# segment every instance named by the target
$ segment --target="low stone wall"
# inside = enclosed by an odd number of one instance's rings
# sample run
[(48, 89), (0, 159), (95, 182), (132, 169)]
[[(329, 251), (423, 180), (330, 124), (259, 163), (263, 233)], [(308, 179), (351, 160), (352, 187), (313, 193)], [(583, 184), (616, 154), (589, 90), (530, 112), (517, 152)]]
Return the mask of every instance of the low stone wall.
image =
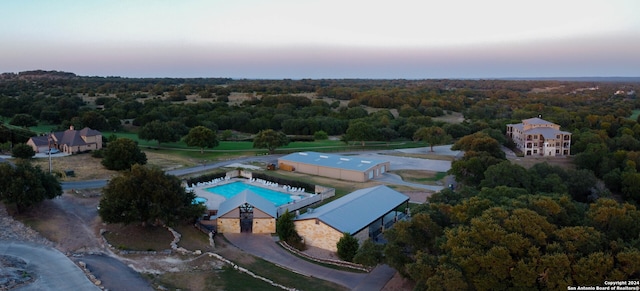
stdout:
[(303, 257), (310, 260), (322, 263), (327, 264), (358, 270), (367, 272), (371, 272), (371, 269), (359, 264), (354, 263), (345, 261), (328, 259), (320, 258), (313, 257), (292, 247), (283, 241), (277, 242), (284, 248), (291, 252), (295, 254)]
[[(263, 281), (273, 286), (289, 291), (298, 291), (298, 289), (293, 288), (289, 287), (279, 284), (268, 278), (257, 275), (249, 270), (245, 268), (241, 267), (229, 260), (218, 254), (210, 252), (206, 252), (204, 254), (217, 259), (231, 266), (236, 270), (242, 272), (255, 278)], [(170, 245), (172, 249), (168, 251), (170, 255), (172, 251), (174, 251), (183, 255), (203, 255), (203, 253), (201, 250), (190, 251), (177, 245), (181, 237), (181, 235), (170, 227), (166, 227), (172, 234), (174, 238)], [(103, 236), (104, 230), (101, 230), (101, 235), (106, 244), (113, 250), (115, 250), (115, 248), (107, 242), (105, 237)], [(209, 237), (209, 241), (211, 246), (216, 247), (213, 239), (213, 236), (210, 232)], [(98, 285), (101, 284), (100, 280), (91, 275), (95, 278), (94, 284)], [(90, 274), (90, 270), (86, 269), (86, 264), (82, 263), (84, 265), (83, 270), (89, 274)], [(88, 277), (91, 279), (93, 277)]]

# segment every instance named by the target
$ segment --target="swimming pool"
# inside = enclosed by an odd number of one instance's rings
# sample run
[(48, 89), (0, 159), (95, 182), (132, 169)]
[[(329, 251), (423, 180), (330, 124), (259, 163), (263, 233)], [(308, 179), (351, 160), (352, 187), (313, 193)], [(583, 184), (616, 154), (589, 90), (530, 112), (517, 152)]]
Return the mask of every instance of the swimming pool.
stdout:
[(201, 197), (197, 196), (199, 197), (194, 198), (192, 202), (194, 204), (207, 204), (205, 203), (209, 200), (205, 199), (207, 198)]
[(229, 199), (232, 197), (245, 190), (249, 190), (272, 202), (277, 206), (283, 205), (292, 202), (296, 198), (301, 198), (298, 196), (293, 196), (288, 194), (275, 191), (260, 187), (255, 186), (238, 181), (236, 182), (204, 189), (209, 192), (223, 197)]

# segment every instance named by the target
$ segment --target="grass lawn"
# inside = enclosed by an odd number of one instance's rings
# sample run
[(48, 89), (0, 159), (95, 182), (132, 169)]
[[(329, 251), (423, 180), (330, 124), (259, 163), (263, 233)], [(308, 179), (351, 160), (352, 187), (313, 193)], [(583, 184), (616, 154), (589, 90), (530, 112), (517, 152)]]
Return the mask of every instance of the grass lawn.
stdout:
[(435, 182), (441, 181), (448, 174), (445, 172), (421, 171), (422, 170), (398, 170), (393, 172), (401, 176), (405, 181), (418, 183), (430, 185), (434, 185), (438, 183)]
[(171, 249), (170, 244), (173, 239), (173, 235), (165, 227), (148, 226), (144, 227), (137, 223), (128, 225), (116, 224), (108, 224), (106, 228), (107, 230), (104, 236), (110, 244), (116, 248), (126, 250), (149, 251), (159, 251)]
[(200, 250), (204, 252), (207, 251), (214, 251), (213, 247), (209, 244), (209, 240), (208, 235), (195, 228), (192, 224), (180, 224), (173, 227), (173, 229), (182, 235), (180, 241), (178, 242), (178, 246), (190, 250)]
[(640, 110), (637, 109), (632, 111), (632, 115), (628, 118), (632, 120), (637, 120), (638, 116), (640, 116)]
[[(273, 264), (262, 259), (257, 259), (252, 263), (242, 267), (244, 267), (266, 278), (272, 278), (277, 282), (285, 286), (293, 287), (299, 290), (305, 290), (310, 291), (319, 290), (317, 291), (326, 290), (345, 290), (347, 289), (337, 284), (322, 280), (297, 274), (290, 271), (274, 265)], [(246, 290), (257, 290), (255, 289), (243, 289)]]
[(46, 124), (38, 124), (38, 125), (33, 127), (29, 127), (30, 130), (35, 132), (38, 133), (48, 133), (55, 130), (56, 129), (58, 125)]
[[(397, 153), (387, 153), (387, 155), (403, 157), (407, 157), (425, 159), (435, 160), (439, 160), (454, 161), (456, 157), (452, 156), (448, 156), (435, 154), (436, 153), (430, 154), (431, 153), (424, 154), (404, 153), (399, 152)], [(421, 145), (423, 146), (427, 146), (426, 143), (425, 145)]]

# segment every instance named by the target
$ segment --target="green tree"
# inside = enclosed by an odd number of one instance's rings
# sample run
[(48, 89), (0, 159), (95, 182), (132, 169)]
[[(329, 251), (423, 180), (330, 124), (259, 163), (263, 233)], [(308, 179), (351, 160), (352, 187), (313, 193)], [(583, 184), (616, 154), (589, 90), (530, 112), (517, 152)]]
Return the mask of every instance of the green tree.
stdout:
[(362, 146), (365, 146), (365, 141), (369, 141), (376, 140), (378, 135), (378, 130), (371, 122), (364, 120), (356, 120), (350, 124), (346, 132), (347, 137), (348, 135), (348, 140), (353, 141), (361, 141)]
[(215, 132), (212, 130), (203, 126), (196, 126), (190, 130), (188, 134), (184, 137), (185, 143), (189, 146), (194, 146), (199, 147), (202, 154), (205, 147), (210, 148), (216, 147), (219, 143)]
[(35, 152), (32, 147), (26, 144), (18, 144), (13, 147), (12, 152), (12, 157), (23, 159), (31, 159), (35, 154)]
[(598, 181), (594, 174), (591, 170), (584, 169), (576, 170), (572, 169), (568, 171), (568, 178), (565, 182), (567, 186), (569, 194), (574, 198), (572, 199), (582, 202), (586, 202), (591, 201), (596, 199), (596, 197), (592, 196), (592, 192), (595, 188)]
[(294, 222), (295, 214), (291, 213), (286, 209), (285, 213), (278, 217), (276, 225), (276, 232), (278, 235), (280, 240), (285, 242), (290, 245), (298, 249), (303, 249), (302, 239), (296, 231)]
[(84, 113), (80, 117), (82, 125), (93, 129), (102, 131), (110, 129), (110, 125), (107, 119), (100, 113), (96, 111), (88, 111)]
[[(625, 172), (620, 175), (621, 192), (627, 200), (631, 200), (636, 203), (640, 202), (640, 173), (633, 171), (628, 171), (630, 172)], [(615, 173), (614, 171), (610, 173)]]
[(370, 239), (366, 239), (363, 243), (358, 250), (353, 258), (353, 262), (369, 267), (374, 267), (383, 261), (383, 250), (384, 246), (382, 244), (378, 244), (374, 242)]
[(147, 160), (146, 154), (142, 152), (135, 141), (125, 138), (119, 138), (114, 141), (109, 142), (107, 147), (103, 151), (103, 158), (101, 162), (107, 169), (114, 170), (123, 170), (131, 168), (132, 165), (137, 164), (146, 164)]
[(17, 126), (26, 127), (35, 126), (37, 125), (37, 121), (32, 115), (28, 114), (17, 114), (10, 120), (9, 124)]
[(430, 145), (430, 151), (433, 152), (433, 145), (440, 145), (448, 142), (451, 138), (441, 127), (435, 126), (429, 127), (422, 127), (415, 132), (413, 139), (416, 140), (422, 140)]
[(222, 140), (228, 140), (233, 136), (233, 132), (232, 131), (227, 129), (222, 132)]
[(196, 196), (193, 192), (186, 192), (179, 178), (164, 173), (160, 168), (150, 168), (135, 164), (129, 170), (112, 179), (103, 190), (103, 195), (100, 203), (99, 214), (105, 223), (140, 223), (144, 226), (149, 225), (172, 225), (178, 222), (196, 218), (206, 210), (204, 206), (198, 203), (192, 203)]
[(603, 160), (609, 153), (609, 148), (604, 144), (589, 144), (584, 151), (576, 155), (574, 162), (579, 168), (586, 169), (593, 171), (594, 173), (598, 173)]
[(640, 211), (634, 206), (628, 203), (620, 204), (612, 199), (602, 198), (589, 205), (589, 209), (586, 213), (586, 217), (589, 224), (604, 233), (609, 241), (615, 241), (619, 239), (626, 241), (639, 238), (640, 232), (640, 225), (636, 222), (640, 220)]
[(474, 151), (479, 152), (484, 152), (488, 153), (493, 156), (500, 159), (505, 159), (505, 154), (502, 150), (500, 143), (495, 139), (490, 136), (486, 133), (482, 132), (478, 132), (471, 135), (464, 136), (460, 139), (452, 146), (452, 150)]
[(457, 181), (473, 187), (478, 186), (485, 177), (484, 174), (487, 169), (491, 166), (502, 162), (503, 160), (495, 157), (488, 153), (482, 152), (469, 151), (464, 154), (463, 158), (452, 162), (451, 168), (447, 173), (454, 175)]
[(62, 189), (60, 184), (54, 176), (41, 170), (38, 166), (35, 167), (26, 162), (18, 162), (15, 166), (8, 163), (0, 163), (0, 193), (0, 200), (7, 205), (15, 207), (18, 213), (27, 208), (37, 204), (46, 199), (52, 199), (62, 194)]
[(325, 131), (321, 130), (320, 131), (316, 131), (314, 134), (314, 140), (324, 140), (328, 139), (328, 135)]
[(358, 239), (350, 235), (346, 231), (337, 243), (337, 254), (340, 259), (351, 262), (358, 251), (359, 245)]
[(182, 135), (181, 130), (177, 127), (173, 123), (173, 125), (168, 122), (163, 122), (155, 120), (144, 125), (140, 130), (138, 134), (141, 139), (148, 140), (156, 140), (158, 144), (168, 142), (175, 142), (179, 141)]
[(289, 140), (285, 134), (281, 132), (270, 129), (266, 129), (259, 132), (255, 137), (253, 141), (253, 148), (264, 148), (268, 149), (269, 154), (273, 154), (276, 148), (289, 144)]
[(431, 277), (427, 280), (425, 290), (444, 290), (448, 291), (463, 290), (470, 290), (469, 285), (466, 281), (460, 269), (452, 265), (445, 264), (437, 267), (435, 275)]
[(479, 186), (493, 188), (499, 186), (503, 186), (521, 188), (531, 191), (532, 187), (531, 178), (528, 171), (524, 167), (514, 164), (509, 161), (503, 161), (503, 162), (488, 167), (484, 174), (485, 178), (481, 182)]

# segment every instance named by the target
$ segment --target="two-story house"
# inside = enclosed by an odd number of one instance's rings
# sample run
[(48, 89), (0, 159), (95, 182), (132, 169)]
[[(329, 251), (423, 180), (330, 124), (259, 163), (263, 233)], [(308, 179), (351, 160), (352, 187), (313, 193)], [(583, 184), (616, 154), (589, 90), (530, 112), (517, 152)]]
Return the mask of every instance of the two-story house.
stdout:
[(86, 127), (81, 130), (75, 130), (72, 126), (67, 130), (30, 138), (27, 144), (31, 146), (36, 153), (46, 152), (50, 149), (56, 149), (62, 152), (70, 154), (92, 150), (97, 150), (102, 148), (102, 134), (98, 131)]

